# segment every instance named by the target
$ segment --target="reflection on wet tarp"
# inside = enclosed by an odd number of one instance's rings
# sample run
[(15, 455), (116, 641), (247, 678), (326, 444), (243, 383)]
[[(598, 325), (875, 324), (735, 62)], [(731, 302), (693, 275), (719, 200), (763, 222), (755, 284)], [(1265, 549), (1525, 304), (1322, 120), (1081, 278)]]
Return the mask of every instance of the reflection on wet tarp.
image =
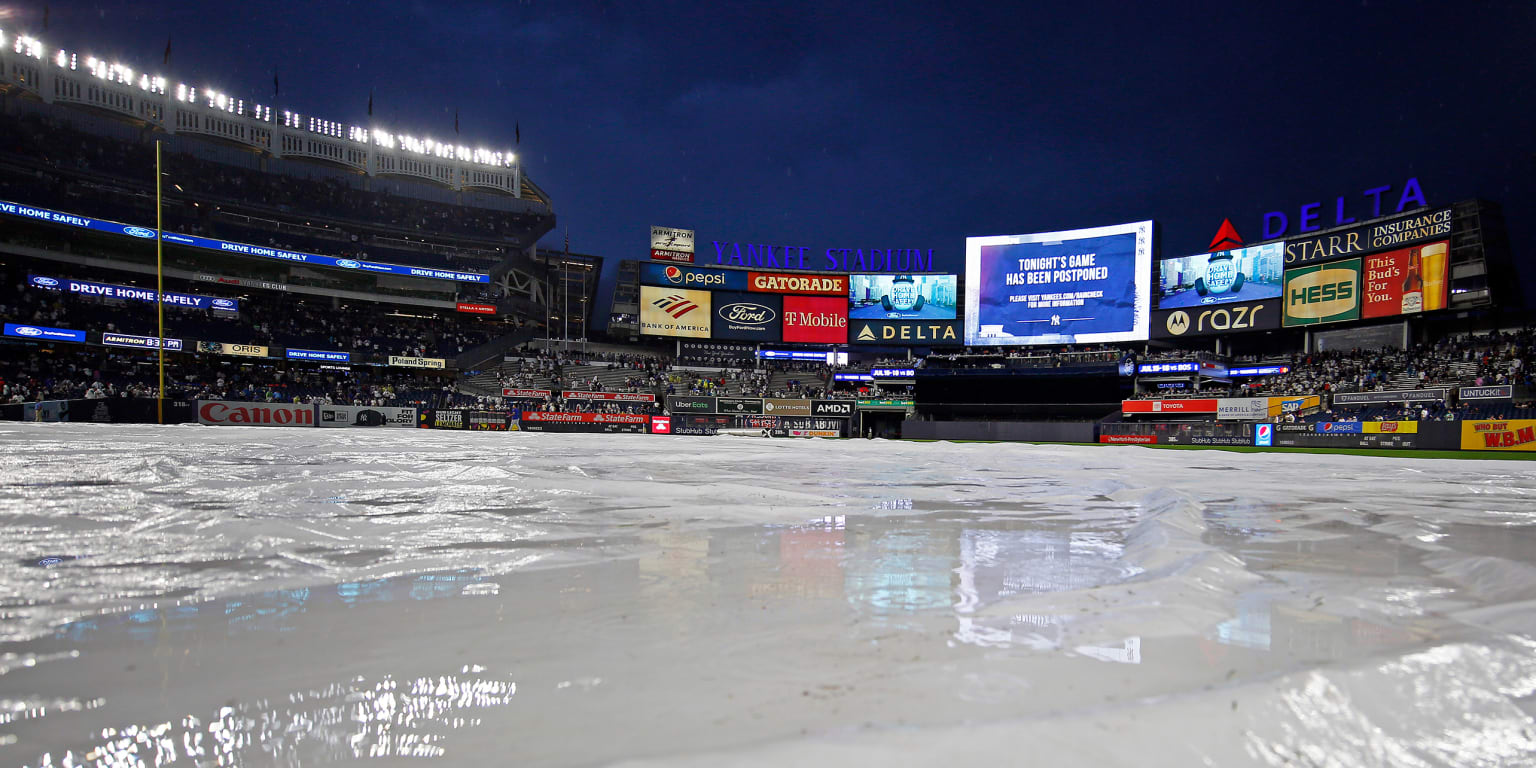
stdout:
[(210, 712), (186, 714), (174, 720), (104, 728), (95, 744), (43, 755), (26, 767), (96, 766), (102, 768), (159, 768), (163, 766), (253, 766), (274, 764), (305, 765), (347, 759), (384, 757), (417, 758), (452, 757), (445, 743), (450, 731), (480, 726), (479, 710), (507, 705), (518, 690), (515, 682), (484, 677), (480, 666), (466, 666), (457, 673), (406, 679), (353, 680), (294, 692), (281, 701), (261, 701), (222, 707)]

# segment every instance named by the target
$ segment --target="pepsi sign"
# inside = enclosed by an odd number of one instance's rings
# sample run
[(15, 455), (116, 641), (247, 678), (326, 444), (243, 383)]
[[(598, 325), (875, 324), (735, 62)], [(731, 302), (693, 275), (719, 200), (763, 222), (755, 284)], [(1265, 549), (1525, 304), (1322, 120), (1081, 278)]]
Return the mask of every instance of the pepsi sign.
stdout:
[(727, 270), (707, 269), (651, 262), (641, 264), (641, 283), (647, 285), (693, 289), (745, 291), (747, 287), (747, 273)]
[(1258, 447), (1273, 447), (1273, 430), (1274, 428), (1272, 424), (1259, 424), (1255, 426), (1254, 439), (1254, 445)]
[(759, 294), (718, 292), (713, 297), (715, 317), (712, 328), (714, 338), (764, 342), (777, 342), (781, 340), (782, 297)]

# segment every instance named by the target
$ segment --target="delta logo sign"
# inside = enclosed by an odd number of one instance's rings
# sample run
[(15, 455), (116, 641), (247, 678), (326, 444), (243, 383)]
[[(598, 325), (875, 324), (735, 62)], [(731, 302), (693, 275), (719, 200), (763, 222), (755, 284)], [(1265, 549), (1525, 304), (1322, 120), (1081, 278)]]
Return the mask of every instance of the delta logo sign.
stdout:
[[(1260, 241), (1273, 240), (1295, 234), (1303, 234), (1355, 223), (1361, 218), (1374, 219), (1428, 206), (1418, 178), (1408, 178), (1398, 190), (1392, 185), (1382, 185), (1363, 190), (1358, 199), (1350, 195), (1336, 195), (1328, 210), (1324, 211), (1324, 200), (1300, 204), (1293, 217), (1289, 210), (1268, 211), (1262, 215)], [(1244, 242), (1229, 218), (1223, 220), (1208, 250), (1214, 252), (1242, 247)]]

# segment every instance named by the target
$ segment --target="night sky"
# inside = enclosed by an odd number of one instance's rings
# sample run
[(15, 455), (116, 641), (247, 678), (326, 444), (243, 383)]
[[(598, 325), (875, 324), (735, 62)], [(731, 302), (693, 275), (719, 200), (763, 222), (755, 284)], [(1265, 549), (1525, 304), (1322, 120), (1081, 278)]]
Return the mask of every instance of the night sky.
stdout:
[[(379, 127), (450, 140), (457, 109), (465, 144), (510, 147), (520, 124), (526, 172), (552, 196), (561, 226), (544, 241), (558, 247), (568, 226), (573, 250), (611, 260), (645, 257), (649, 224), (696, 229), (704, 254), (719, 240), (829, 247), (934, 249), (938, 266), (962, 270), (964, 236), (1075, 228), (1151, 218), (1160, 222), (1164, 257), (1203, 251), (1225, 216), (1249, 242), (1260, 239), (1263, 212), (1282, 209), (1295, 221), (1301, 204), (1346, 196), (1347, 213), (1362, 219), (1371, 212), (1361, 190), (1391, 184), (1391, 205), (1409, 177), (1418, 179), (1431, 205), (1480, 196), (1503, 205), (1528, 304), (1536, 291), (1530, 211), (1536, 201), (1536, 2), (1212, 3), (1170, 11), (1158, 3), (918, 4), (559, 2), (498, 3), (48, 3), (49, 29), (42, 33), (43, 3), (0, 3), (0, 29), (32, 31), (45, 41), (248, 98), (269, 101), (274, 69), (282, 80), (280, 107), (365, 126), (370, 88)], [(160, 66), (168, 37), (173, 60)]]

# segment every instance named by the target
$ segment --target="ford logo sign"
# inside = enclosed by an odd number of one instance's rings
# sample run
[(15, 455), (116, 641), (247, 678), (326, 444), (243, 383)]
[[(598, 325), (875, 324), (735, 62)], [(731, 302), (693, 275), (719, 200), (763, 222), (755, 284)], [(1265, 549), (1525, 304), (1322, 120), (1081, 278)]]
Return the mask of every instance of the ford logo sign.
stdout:
[(125, 227), (123, 231), (128, 235), (140, 238), (151, 239), (155, 238), (155, 231), (140, 227)]
[(227, 299), (213, 299), (212, 303), (214, 307), (221, 308), (231, 308), (236, 305), (234, 301)]
[(20, 326), (15, 329), (15, 332), (19, 335), (31, 337), (42, 336), (45, 332), (38, 328), (29, 326)]
[(723, 321), (756, 326), (763, 326), (777, 319), (777, 313), (770, 307), (753, 303), (739, 302), (723, 305), (716, 311)]
[(34, 276), (32, 279), (35, 285), (46, 287), (55, 287), (59, 284), (59, 280), (50, 277)]
[(336, 266), (345, 268), (354, 269), (358, 268), (361, 265), (357, 261), (345, 259), (340, 259), (335, 262)]

